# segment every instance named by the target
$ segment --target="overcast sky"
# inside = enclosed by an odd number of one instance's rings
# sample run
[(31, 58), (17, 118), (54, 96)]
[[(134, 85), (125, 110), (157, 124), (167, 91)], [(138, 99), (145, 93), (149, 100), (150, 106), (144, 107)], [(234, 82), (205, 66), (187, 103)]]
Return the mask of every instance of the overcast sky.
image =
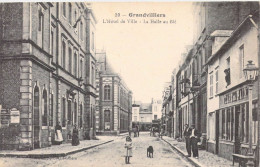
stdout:
[[(158, 3), (158, 2), (121, 3), (93, 3), (93, 10), (98, 21), (96, 26), (97, 30), (96, 35), (96, 47), (100, 49), (104, 48), (106, 50), (109, 61), (115, 70), (122, 75), (123, 78), (128, 87), (133, 93), (133, 100), (145, 102), (150, 102), (152, 97), (153, 98), (161, 99), (164, 83), (170, 81), (172, 71), (178, 64), (181, 58), (181, 53), (185, 51), (185, 45), (190, 45), (192, 42), (192, 20), (191, 3), (189, 2)], [(129, 13), (137, 14), (150, 13), (165, 14), (165, 17), (134, 18), (139, 22), (134, 24), (127, 23), (127, 19), (131, 19)], [(126, 21), (126, 23), (105, 23), (106, 19), (115, 20), (119, 18)], [(168, 24), (158, 23), (151, 24), (150, 19), (165, 21), (168, 21)], [(170, 24), (169, 20), (176, 20), (176, 23)], [(115, 17), (115, 13), (120, 13), (120, 17)], [(144, 19), (150, 23), (143, 23)]]

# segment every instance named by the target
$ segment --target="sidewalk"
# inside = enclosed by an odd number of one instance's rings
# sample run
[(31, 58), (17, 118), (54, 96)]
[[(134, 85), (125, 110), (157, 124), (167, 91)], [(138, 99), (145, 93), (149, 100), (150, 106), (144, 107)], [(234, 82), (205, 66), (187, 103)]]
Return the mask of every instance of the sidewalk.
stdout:
[[(186, 157), (187, 161), (188, 160), (194, 165), (198, 167), (209, 167), (207, 166), (216, 167), (233, 167), (232, 165), (232, 161), (227, 160), (212, 153), (208, 152), (205, 150), (199, 150), (199, 159), (198, 159), (191, 157), (187, 157), (187, 153), (186, 149), (185, 142), (179, 142), (175, 139), (165, 136), (164, 135), (162, 140), (169, 144), (174, 149), (181, 154)], [(237, 165), (236, 163), (235, 165)]]
[(97, 136), (98, 140), (84, 140), (79, 142), (81, 143), (77, 146), (72, 146), (71, 143), (67, 143), (59, 145), (53, 145), (50, 147), (42, 148), (29, 151), (6, 150), (4, 150), (0, 151), (0, 157), (10, 157), (29, 158), (43, 158), (64, 157), (68, 155), (83, 151), (102, 145), (113, 141), (117, 138), (119, 138), (116, 136)]

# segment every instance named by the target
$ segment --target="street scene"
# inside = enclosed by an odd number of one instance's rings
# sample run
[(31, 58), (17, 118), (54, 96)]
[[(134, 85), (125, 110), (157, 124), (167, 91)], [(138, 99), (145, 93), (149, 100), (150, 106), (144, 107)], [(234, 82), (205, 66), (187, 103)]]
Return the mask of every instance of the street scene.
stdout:
[[(114, 142), (92, 149), (72, 155), (68, 157), (64, 158), (58, 158), (38, 160), (24, 159), (18, 159), (10, 163), (7, 162), (11, 160), (4, 157), (4, 163), (1, 164), (1, 166), (13, 166), (22, 165), (30, 167), (39, 166), (62, 166), (66, 167), (73, 166), (100, 166), (126, 166), (129, 164), (125, 164), (123, 154), (124, 156), (124, 149), (125, 137), (119, 137), (121, 138), (116, 138)], [(139, 137), (133, 139), (133, 155), (134, 157), (130, 159), (130, 166), (168, 166), (170, 165), (188, 167), (192, 166), (190, 163), (182, 159), (180, 155), (172, 150), (169, 146), (161, 141), (155, 137), (150, 137), (149, 133), (142, 133)], [(154, 154), (153, 158), (147, 158), (146, 150), (149, 145), (153, 145), (154, 149)]]
[(86, 2), (65, 1), (61, 2), (0, 2), (0, 167), (30, 166), (76, 166), (168, 166), (223, 167), (238, 166), (259, 167), (260, 147), (260, 113), (259, 109), (260, 85), (259, 74), (260, 68), (260, 3), (251, 1), (185, 2)]

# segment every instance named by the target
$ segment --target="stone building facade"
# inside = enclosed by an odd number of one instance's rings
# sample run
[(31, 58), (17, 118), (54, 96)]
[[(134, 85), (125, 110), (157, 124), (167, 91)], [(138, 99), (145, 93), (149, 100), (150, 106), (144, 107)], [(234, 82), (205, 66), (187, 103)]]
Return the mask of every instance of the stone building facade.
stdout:
[[(94, 14), (88, 4), (84, 3), (62, 3), (33, 2), (29, 3), (0, 3), (0, 39), (1, 43), (0, 52), (0, 103), (4, 109), (17, 108), (20, 112), (20, 121), (16, 126), (18, 130), (16, 140), (0, 143), (10, 148), (25, 149), (32, 149), (50, 146), (54, 140), (54, 130), (55, 126), (59, 121), (62, 128), (62, 134), (65, 142), (71, 140), (71, 133), (73, 125), (77, 123), (80, 134), (80, 139), (88, 139), (94, 135), (94, 121), (92, 120), (95, 107), (95, 76), (95, 68), (93, 68), (96, 62), (95, 57), (95, 26), (96, 22)], [(13, 126), (9, 123), (1, 126)]]
[(97, 84), (97, 93), (99, 94), (96, 112), (96, 132), (99, 134), (118, 134), (122, 132), (127, 132), (129, 128), (132, 123), (132, 92), (128, 89), (121, 76), (113, 70), (111, 66), (108, 62), (106, 54), (103, 50), (102, 52), (97, 52), (97, 65), (98, 67), (96, 80)]

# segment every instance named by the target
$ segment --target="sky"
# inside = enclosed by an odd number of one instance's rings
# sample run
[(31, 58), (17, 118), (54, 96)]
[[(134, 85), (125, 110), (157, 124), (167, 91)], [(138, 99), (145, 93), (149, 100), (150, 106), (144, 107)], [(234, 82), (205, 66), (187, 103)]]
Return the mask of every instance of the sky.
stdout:
[[(173, 69), (177, 67), (181, 58), (181, 54), (186, 51), (185, 46), (192, 44), (192, 22), (191, 2), (150, 2), (128, 3), (124, 2), (110, 3), (96, 3), (92, 2), (92, 7), (95, 15), (98, 21), (96, 25), (96, 49), (105, 49), (107, 54), (108, 59), (116, 72), (120, 73), (127, 86), (133, 93), (133, 101), (151, 102), (151, 98), (158, 99), (162, 99), (162, 94), (164, 83), (170, 81)], [(136, 14), (151, 13), (164, 14), (166, 17), (130, 17), (129, 13)], [(128, 19), (135, 19), (138, 23), (128, 23)], [(162, 23), (151, 23), (151, 19), (158, 22), (159, 19)], [(117, 18), (119, 23), (108, 23), (112, 20), (117, 21)], [(121, 19), (125, 21), (125, 23), (121, 23)]]

